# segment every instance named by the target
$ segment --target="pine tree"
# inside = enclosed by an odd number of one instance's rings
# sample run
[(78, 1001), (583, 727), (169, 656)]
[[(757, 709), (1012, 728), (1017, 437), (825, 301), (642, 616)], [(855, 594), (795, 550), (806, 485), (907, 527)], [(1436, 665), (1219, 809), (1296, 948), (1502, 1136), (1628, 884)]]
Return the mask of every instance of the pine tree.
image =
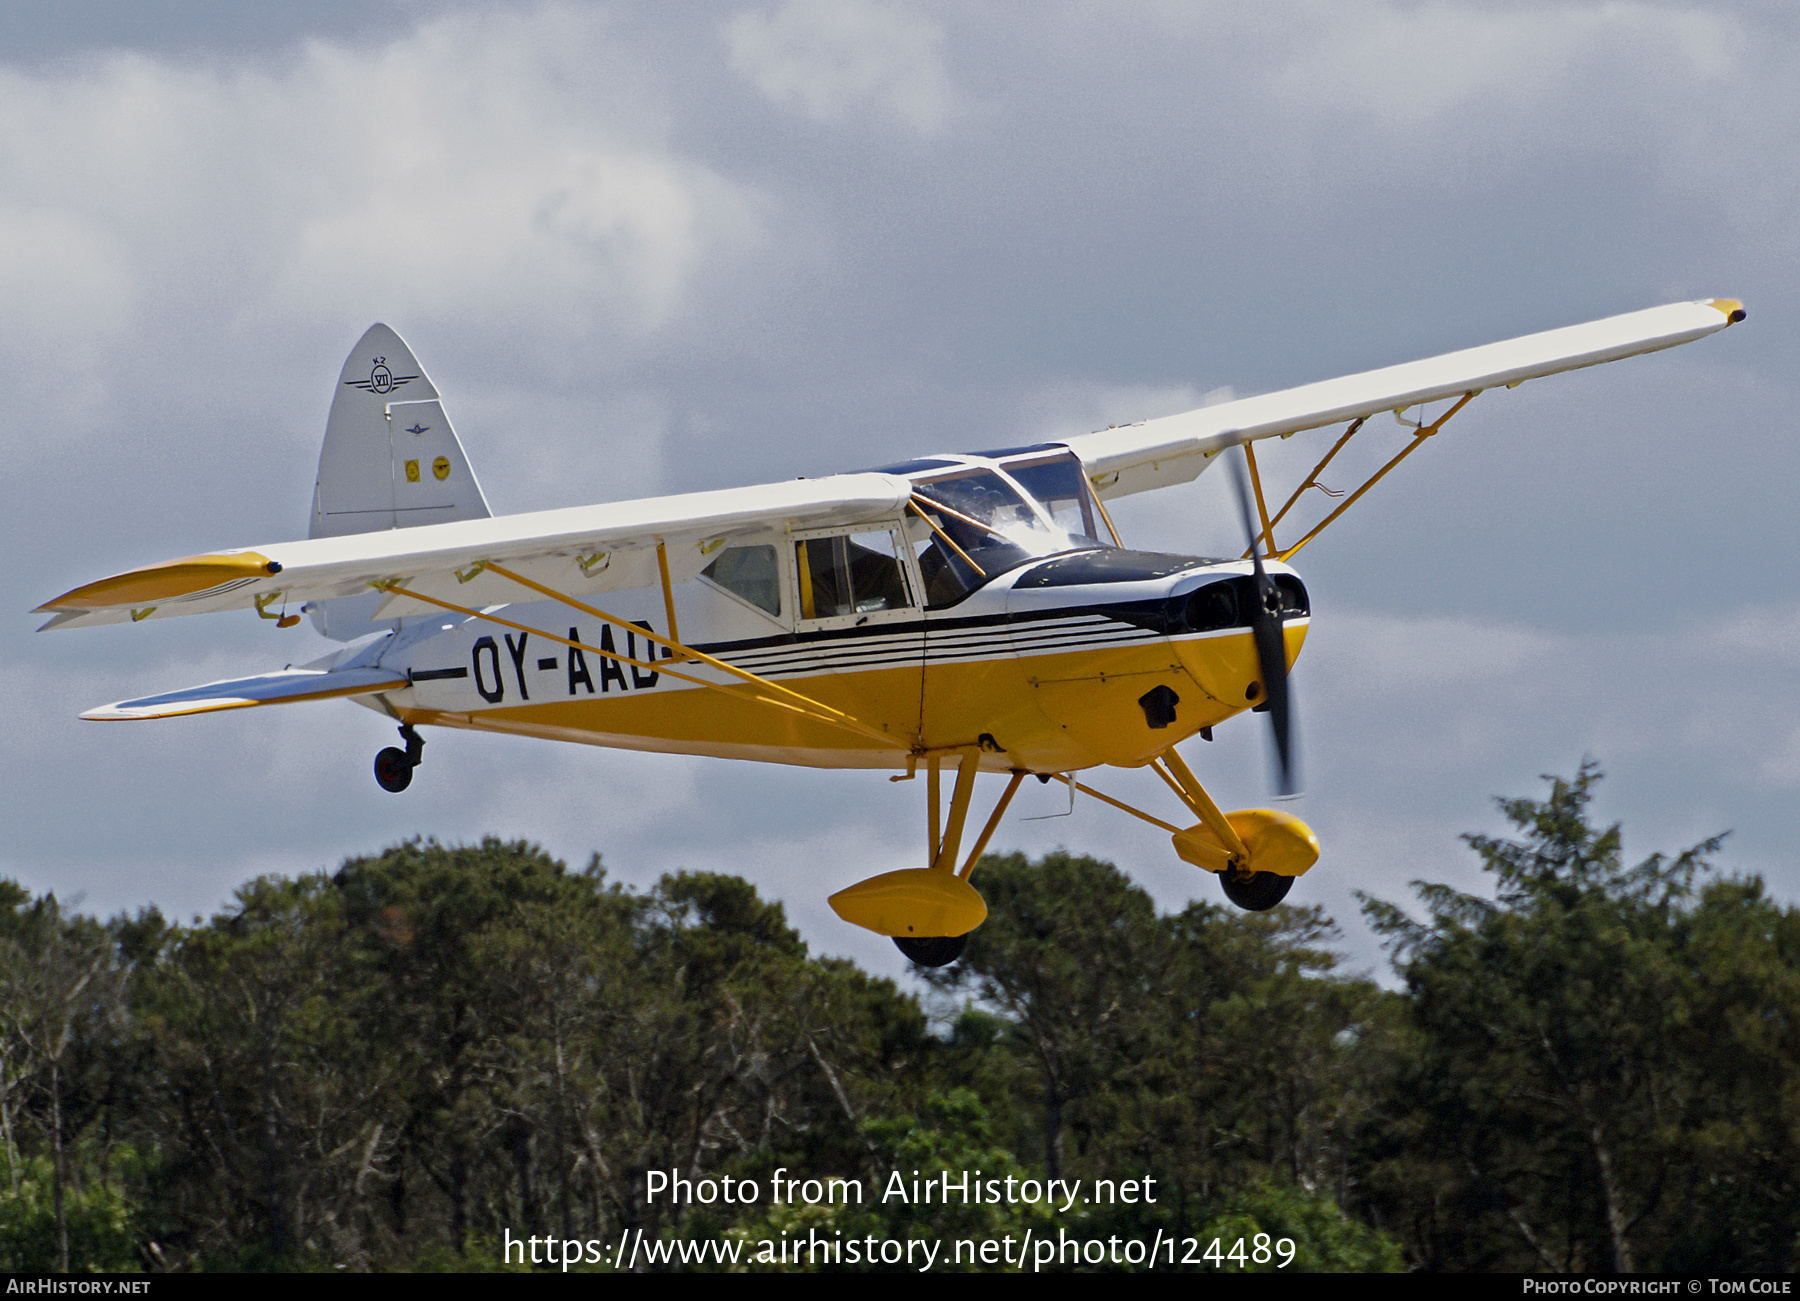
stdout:
[[(1758, 1032), (1767, 1084), (1779, 1089), (1781, 1055), (1794, 1050), (1796, 918), (1766, 903), (1757, 883), (1709, 879), (1721, 838), (1626, 866), (1619, 826), (1594, 827), (1588, 813), (1600, 770), (1589, 760), (1571, 780), (1552, 778), (1548, 799), (1499, 801), (1520, 838), (1465, 837), (1494, 881), (1493, 899), (1415, 881), (1428, 921), (1416, 921), (1392, 904), (1364, 898), (1367, 915), (1389, 943), (1410, 995), (1417, 1056), (1399, 1071), (1392, 1119), (1379, 1140), (1371, 1174), (1425, 1267), (1575, 1271), (1745, 1267), (1740, 1240), (1746, 1232), (1765, 1243), (1764, 1268), (1785, 1268), (1792, 1239), (1791, 1174), (1772, 1179), (1792, 1143), (1771, 1119), (1785, 1104), (1739, 1079), (1744, 1036)], [(1730, 1226), (1711, 1218), (1726, 1189), (1733, 1190)], [(1738, 935), (1737, 953), (1727, 958), (1720, 933)], [(1746, 1133), (1746, 1113), (1762, 1117), (1759, 1138)]]

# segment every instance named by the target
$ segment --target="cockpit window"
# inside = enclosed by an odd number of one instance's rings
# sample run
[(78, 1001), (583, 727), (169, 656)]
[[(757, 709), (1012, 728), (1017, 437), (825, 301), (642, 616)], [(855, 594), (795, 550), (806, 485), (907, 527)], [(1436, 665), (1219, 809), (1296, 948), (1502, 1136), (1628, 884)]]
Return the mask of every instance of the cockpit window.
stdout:
[(916, 604), (911, 597), (891, 529), (879, 529), (860, 533), (809, 537), (795, 543), (802, 619), (809, 620), (868, 614), (879, 611), (898, 610)]
[(924, 515), (909, 527), (909, 539), (916, 548), (929, 608), (951, 605), (993, 577), (1034, 559), (1095, 542), (1073, 542), (1067, 529), (1051, 525), (1004, 477), (987, 468), (971, 467), (961, 472), (931, 478), (916, 484), (915, 504)]
[(1023, 487), (1050, 515), (1054, 523), (1066, 533), (1073, 547), (1096, 547), (1112, 545), (1101, 540), (1104, 529), (1091, 488), (1078, 457), (1066, 450), (1058, 454), (1005, 463), (1001, 468)]
[(1036, 534), (1048, 534), (1044, 524), (1020, 494), (999, 475), (986, 468), (971, 467), (959, 473), (929, 479), (916, 484), (916, 493), (981, 526), (982, 539), (972, 539), (978, 547), (1002, 544), (1010, 540), (1035, 551), (1029, 540)]
[(917, 555), (928, 608), (941, 608), (955, 603), (999, 573), (1020, 565), (1033, 556), (1033, 550), (1021, 544), (1021, 537), (1045, 530), (1028, 504), (1005, 481), (988, 469), (972, 468), (961, 473), (917, 484), (913, 501), (918, 514), (909, 516), (908, 537)]
[(778, 618), (781, 613), (781, 587), (775, 547), (766, 544), (729, 546), (724, 549), (715, 560), (702, 571), (702, 576), (767, 613)]
[(999, 469), (931, 457), (884, 468), (915, 480), (913, 508), (906, 516), (905, 535), (916, 556), (924, 583), (927, 609), (950, 606), (994, 577), (1027, 562), (1063, 552), (1114, 547), (1109, 529), (1077, 455), (1056, 444), (1042, 444), (983, 455), (1000, 462)]

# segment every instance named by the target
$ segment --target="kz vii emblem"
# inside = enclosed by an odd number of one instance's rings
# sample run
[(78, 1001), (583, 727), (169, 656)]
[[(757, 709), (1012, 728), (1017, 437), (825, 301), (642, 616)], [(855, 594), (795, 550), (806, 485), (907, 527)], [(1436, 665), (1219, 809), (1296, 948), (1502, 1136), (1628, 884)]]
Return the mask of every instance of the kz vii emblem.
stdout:
[(385, 357), (375, 357), (368, 380), (345, 381), (346, 385), (376, 394), (386, 394), (406, 385), (420, 376), (416, 375), (395, 376), (387, 365)]

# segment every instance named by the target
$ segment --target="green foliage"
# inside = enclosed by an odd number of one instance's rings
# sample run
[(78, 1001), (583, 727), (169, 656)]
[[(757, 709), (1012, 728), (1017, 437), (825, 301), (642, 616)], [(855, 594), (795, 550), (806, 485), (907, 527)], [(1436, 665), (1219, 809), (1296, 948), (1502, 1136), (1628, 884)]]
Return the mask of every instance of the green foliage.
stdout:
[[(639, 893), (608, 882), (597, 858), (576, 872), (528, 843), (402, 844), (321, 875), (253, 880), (210, 922), (176, 927), (152, 910), (102, 923), (0, 881), (0, 1266), (14, 1268), (503, 1269), (506, 1238), (736, 1242), (752, 1250), (803, 1240), (936, 1241), (943, 1270), (957, 1242), (1150, 1240), (1295, 1241), (1294, 1270), (1645, 1268), (1679, 1272), (1792, 1269), (1800, 1214), (1800, 912), (1768, 900), (1760, 882), (1712, 875), (1717, 841), (1627, 866), (1618, 829), (1591, 825), (1592, 765), (1537, 800), (1503, 801), (1517, 838), (1469, 837), (1492, 877), (1492, 898), (1421, 884), (1422, 921), (1391, 904), (1364, 901), (1406, 981), (1403, 993), (1337, 975), (1330, 919), (1291, 905), (1255, 915), (1200, 902), (1166, 916), (1114, 866), (1082, 855), (988, 856), (974, 874), (991, 910), (960, 964), (924, 975), (953, 1012), (937, 1034), (914, 997), (839, 960), (813, 958), (779, 906), (736, 877), (678, 872)], [(1145, 1195), (1075, 1204), (883, 1196), (943, 1177), (1132, 1182)], [(695, 1205), (649, 1194), (650, 1171), (756, 1180), (766, 1193), (752, 1205)], [(858, 1187), (861, 1200), (799, 1205), (771, 1195), (775, 1171)]]
[(1763, 900), (1759, 883), (1703, 881), (1720, 840), (1626, 867), (1618, 827), (1595, 828), (1586, 815), (1599, 770), (1588, 762), (1572, 780), (1552, 779), (1549, 799), (1500, 801), (1521, 839), (1467, 838), (1496, 882), (1494, 901), (1416, 882), (1429, 919), (1418, 923), (1390, 904), (1366, 901), (1371, 920), (1391, 941), (1407, 985), (1419, 1044), (1397, 1080), (1395, 1114), (1376, 1143), (1370, 1174), (1388, 1214), (1403, 1217), (1421, 1262), (1430, 1268), (1597, 1269), (1789, 1268), (1795, 1228), (1793, 1106), (1785, 1080), (1797, 1046), (1796, 917)]
[[(18, 1248), (60, 1270), (80, 1268), (84, 1259), (110, 1258), (105, 1195), (83, 1192), (82, 1137), (94, 1128), (130, 1071), (129, 1012), (125, 991), (129, 970), (107, 928), (88, 917), (65, 914), (53, 894), (35, 900), (8, 881), (0, 892), (0, 1136)], [(39, 1158), (21, 1175), (18, 1157), (27, 1147), (35, 1147)], [(104, 1171), (111, 1144), (109, 1134), (98, 1144), (98, 1162)], [(36, 1210), (48, 1213), (49, 1247), (38, 1234), (46, 1223)]]
[[(1259, 1237), (1269, 1244), (1272, 1253), (1260, 1261), (1251, 1259), (1239, 1268), (1246, 1272), (1273, 1273), (1367, 1272), (1394, 1273), (1406, 1268), (1401, 1247), (1377, 1230), (1350, 1218), (1331, 1198), (1267, 1180), (1230, 1196), (1219, 1215), (1202, 1226), (1195, 1236), (1208, 1247), (1217, 1239), (1224, 1255), (1244, 1242), (1248, 1254), (1258, 1254)], [(1292, 1244), (1292, 1256), (1272, 1250), (1283, 1238)]]
[(886, 1100), (932, 1043), (916, 1003), (843, 962), (811, 960), (780, 909), (737, 878), (679, 873), (639, 896), (608, 884), (597, 859), (577, 874), (531, 845), (490, 840), (468, 847), (414, 842), (346, 863), (334, 875), (252, 881), (210, 924), (167, 935), (139, 921), (129, 942), (155, 957), (138, 968), (138, 1006), (151, 1064), (137, 1119), (156, 1153), (150, 1227), (171, 1264), (239, 1268), (469, 1264), (502, 1235), (615, 1238), (621, 1230), (706, 1231), (698, 1211), (646, 1199), (648, 1170), (747, 1172), (779, 1164), (855, 1170), (866, 1149), (859, 1118)]
[[(138, 1240), (131, 1209), (122, 1189), (116, 1183), (92, 1178), (85, 1185), (67, 1190), (64, 1199), (68, 1245), (68, 1268), (78, 1272), (132, 1271), (142, 1267), (136, 1249)], [(53, 1165), (47, 1158), (37, 1157), (23, 1164), (10, 1186), (0, 1186), (0, 1271), (47, 1271), (59, 1268)]]
[[(956, 1240), (987, 1241), (1007, 1237), (1019, 1243), (1027, 1232), (1054, 1231), (1055, 1215), (1042, 1203), (964, 1198), (965, 1181), (1035, 1177), (1010, 1151), (994, 1142), (990, 1117), (977, 1095), (967, 1090), (927, 1093), (913, 1114), (872, 1119), (862, 1127), (870, 1147), (867, 1175), (857, 1181), (860, 1198), (810, 1204), (769, 1199), (760, 1212), (727, 1231), (727, 1238), (743, 1244), (742, 1272), (863, 1272), (867, 1267), (822, 1253), (782, 1263), (782, 1243), (925, 1240), (940, 1244), (935, 1272), (967, 1272), (975, 1268), (966, 1257), (959, 1266), (952, 1257)], [(949, 1197), (944, 1197), (944, 1176), (953, 1185)]]

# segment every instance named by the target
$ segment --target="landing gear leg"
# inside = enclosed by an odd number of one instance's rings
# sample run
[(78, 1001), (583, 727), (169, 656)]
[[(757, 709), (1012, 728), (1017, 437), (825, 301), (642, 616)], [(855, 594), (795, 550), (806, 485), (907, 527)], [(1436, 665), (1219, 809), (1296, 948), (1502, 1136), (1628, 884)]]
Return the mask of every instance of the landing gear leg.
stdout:
[(422, 762), (423, 740), (410, 724), (403, 724), (398, 730), (406, 746), (405, 751), (395, 747), (386, 747), (378, 753), (374, 762), (374, 773), (378, 784), (385, 790), (395, 793), (403, 791), (410, 785), (414, 769)]
[[(1011, 799), (1026, 773), (1015, 769), (1004, 792), (961, 867), (957, 868), (962, 837), (982, 753), (994, 749), (985, 737), (982, 744), (927, 754), (930, 867), (886, 872), (831, 895), (829, 904), (841, 919), (892, 938), (903, 955), (920, 967), (942, 967), (956, 961), (965, 951), (968, 933), (980, 925), (987, 915), (986, 905), (968, 879), (998, 826)], [(947, 755), (955, 755), (959, 763), (947, 828), (942, 822), (940, 804), (940, 761)]]

